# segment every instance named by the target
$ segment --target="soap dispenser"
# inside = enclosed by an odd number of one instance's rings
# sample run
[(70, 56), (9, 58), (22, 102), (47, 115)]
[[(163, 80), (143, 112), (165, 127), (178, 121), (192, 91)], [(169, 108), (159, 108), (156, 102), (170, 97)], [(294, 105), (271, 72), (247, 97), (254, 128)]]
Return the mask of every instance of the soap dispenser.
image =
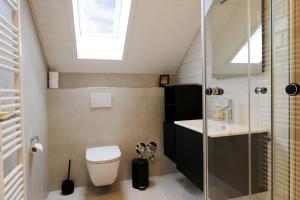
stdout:
[(219, 121), (224, 120), (225, 116), (224, 117), (224, 112), (223, 112), (221, 107), (218, 105), (214, 107), (213, 113), (213, 117), (214, 119)]

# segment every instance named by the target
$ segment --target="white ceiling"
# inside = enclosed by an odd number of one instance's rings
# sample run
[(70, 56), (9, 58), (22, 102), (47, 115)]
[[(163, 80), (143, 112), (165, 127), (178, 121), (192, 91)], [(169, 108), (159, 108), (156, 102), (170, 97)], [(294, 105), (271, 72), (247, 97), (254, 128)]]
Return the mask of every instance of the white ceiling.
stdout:
[(200, 0), (133, 0), (132, 8), (126, 41), (124, 61), (85, 60), (78, 60), (76, 54), (75, 34), (73, 23), (72, 0), (31, 0), (31, 3), (39, 34), (49, 68), (56, 71), (63, 72), (104, 73), (175, 73), (180, 65), (190, 45), (200, 26)]

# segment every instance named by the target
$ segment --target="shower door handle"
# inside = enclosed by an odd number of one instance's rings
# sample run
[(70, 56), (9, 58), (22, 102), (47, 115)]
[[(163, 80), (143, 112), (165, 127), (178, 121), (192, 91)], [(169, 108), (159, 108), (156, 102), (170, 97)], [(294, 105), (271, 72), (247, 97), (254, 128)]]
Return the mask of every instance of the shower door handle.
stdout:
[(285, 87), (285, 89), (286, 93), (290, 96), (295, 96), (299, 94), (300, 92), (300, 88), (299, 84), (295, 83), (291, 83), (289, 84)]
[(266, 94), (268, 90), (266, 87), (263, 87), (259, 88), (261, 87), (256, 87), (255, 89), (255, 93), (258, 94), (262, 93), (260, 94)]
[(207, 88), (206, 91), (206, 95), (210, 96), (211, 95), (223, 95), (224, 94), (224, 90), (221, 88), (218, 87), (214, 88)]

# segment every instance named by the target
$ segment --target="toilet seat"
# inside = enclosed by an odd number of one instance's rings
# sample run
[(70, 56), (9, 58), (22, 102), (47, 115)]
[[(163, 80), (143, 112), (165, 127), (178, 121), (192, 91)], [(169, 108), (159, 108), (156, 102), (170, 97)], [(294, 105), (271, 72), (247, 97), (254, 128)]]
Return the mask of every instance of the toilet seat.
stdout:
[(99, 147), (91, 148), (87, 149), (86, 154), (86, 161), (90, 163), (99, 164), (104, 164), (119, 161), (121, 156), (121, 152), (118, 146), (105, 146), (103, 147)]

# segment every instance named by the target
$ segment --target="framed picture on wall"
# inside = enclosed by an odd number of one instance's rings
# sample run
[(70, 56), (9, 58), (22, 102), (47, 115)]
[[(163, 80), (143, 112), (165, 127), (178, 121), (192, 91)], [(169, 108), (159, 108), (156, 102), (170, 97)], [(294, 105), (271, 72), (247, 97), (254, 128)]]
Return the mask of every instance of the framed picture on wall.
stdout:
[(169, 75), (160, 75), (160, 80), (159, 85), (160, 87), (164, 87), (166, 85), (170, 83), (170, 79)]

